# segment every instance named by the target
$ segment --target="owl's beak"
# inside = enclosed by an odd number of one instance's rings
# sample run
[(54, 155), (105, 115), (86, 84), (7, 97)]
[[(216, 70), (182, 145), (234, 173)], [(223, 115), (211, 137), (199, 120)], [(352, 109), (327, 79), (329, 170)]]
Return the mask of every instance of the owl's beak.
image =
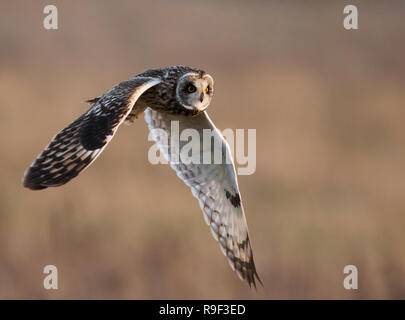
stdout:
[(199, 99), (201, 103), (203, 102), (204, 98), (204, 93), (201, 93), (200, 98), (201, 99)]

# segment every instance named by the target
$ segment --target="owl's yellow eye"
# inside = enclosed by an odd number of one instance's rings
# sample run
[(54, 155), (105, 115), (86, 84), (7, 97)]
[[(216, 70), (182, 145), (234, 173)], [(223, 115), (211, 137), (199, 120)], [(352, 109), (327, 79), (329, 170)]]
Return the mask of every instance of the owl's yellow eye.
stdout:
[(206, 93), (209, 93), (209, 87), (207, 86), (205, 90)]
[(189, 84), (187, 87), (187, 91), (188, 93), (192, 93), (196, 91), (196, 87), (192, 84)]

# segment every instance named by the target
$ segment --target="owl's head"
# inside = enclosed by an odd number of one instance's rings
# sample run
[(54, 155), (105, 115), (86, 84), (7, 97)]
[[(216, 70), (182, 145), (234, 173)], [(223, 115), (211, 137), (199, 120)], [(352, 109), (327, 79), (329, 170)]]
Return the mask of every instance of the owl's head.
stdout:
[(176, 98), (179, 104), (186, 109), (194, 112), (199, 113), (205, 110), (208, 106), (210, 102), (213, 95), (213, 89), (214, 81), (212, 77), (208, 74), (204, 73), (193, 72), (189, 72), (180, 77), (177, 83), (176, 92)]

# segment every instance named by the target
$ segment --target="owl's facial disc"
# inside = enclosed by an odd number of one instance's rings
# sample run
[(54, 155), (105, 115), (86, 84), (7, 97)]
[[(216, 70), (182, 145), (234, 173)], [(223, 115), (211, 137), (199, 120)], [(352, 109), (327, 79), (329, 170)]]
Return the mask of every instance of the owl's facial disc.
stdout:
[(187, 73), (180, 78), (176, 89), (176, 96), (179, 103), (186, 109), (195, 111), (198, 113), (204, 111), (208, 106), (210, 102), (213, 95), (213, 87), (214, 83), (213, 79), (210, 75), (206, 74), (202, 76), (197, 73)]

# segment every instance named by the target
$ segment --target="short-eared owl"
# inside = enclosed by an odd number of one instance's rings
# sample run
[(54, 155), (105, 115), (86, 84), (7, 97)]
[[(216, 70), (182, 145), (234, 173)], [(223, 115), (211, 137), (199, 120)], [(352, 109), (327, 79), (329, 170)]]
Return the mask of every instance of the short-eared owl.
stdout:
[[(88, 101), (91, 106), (88, 111), (57, 134), (24, 174), (23, 185), (30, 189), (36, 190), (63, 185), (71, 180), (92, 163), (104, 149), (124, 121), (131, 121), (144, 111), (146, 121), (160, 149), (178, 175), (191, 189), (192, 193), (199, 201), (205, 220), (210, 227), (214, 238), (219, 242), (221, 250), (227, 258), (232, 269), (236, 271), (239, 277), (250, 285), (256, 286), (256, 279), (260, 282), (254, 263), (249, 237), (247, 224), (239, 191), (236, 174), (228, 145), (208, 116), (206, 110), (213, 96), (213, 78), (204, 71), (190, 67), (177, 66), (165, 68), (149, 70), (111, 88), (107, 93)], [(174, 119), (179, 122), (179, 129), (192, 128), (198, 131), (202, 138), (204, 129), (210, 129), (213, 133), (212, 137), (220, 144), (214, 142), (209, 150), (202, 148), (200, 152), (201, 157), (206, 153), (213, 154), (217, 147), (232, 161), (218, 164), (191, 163), (171, 159), (171, 123)], [(154, 134), (156, 128), (165, 131), (169, 138), (164, 141)], [(187, 143), (180, 140), (178, 148)]]

